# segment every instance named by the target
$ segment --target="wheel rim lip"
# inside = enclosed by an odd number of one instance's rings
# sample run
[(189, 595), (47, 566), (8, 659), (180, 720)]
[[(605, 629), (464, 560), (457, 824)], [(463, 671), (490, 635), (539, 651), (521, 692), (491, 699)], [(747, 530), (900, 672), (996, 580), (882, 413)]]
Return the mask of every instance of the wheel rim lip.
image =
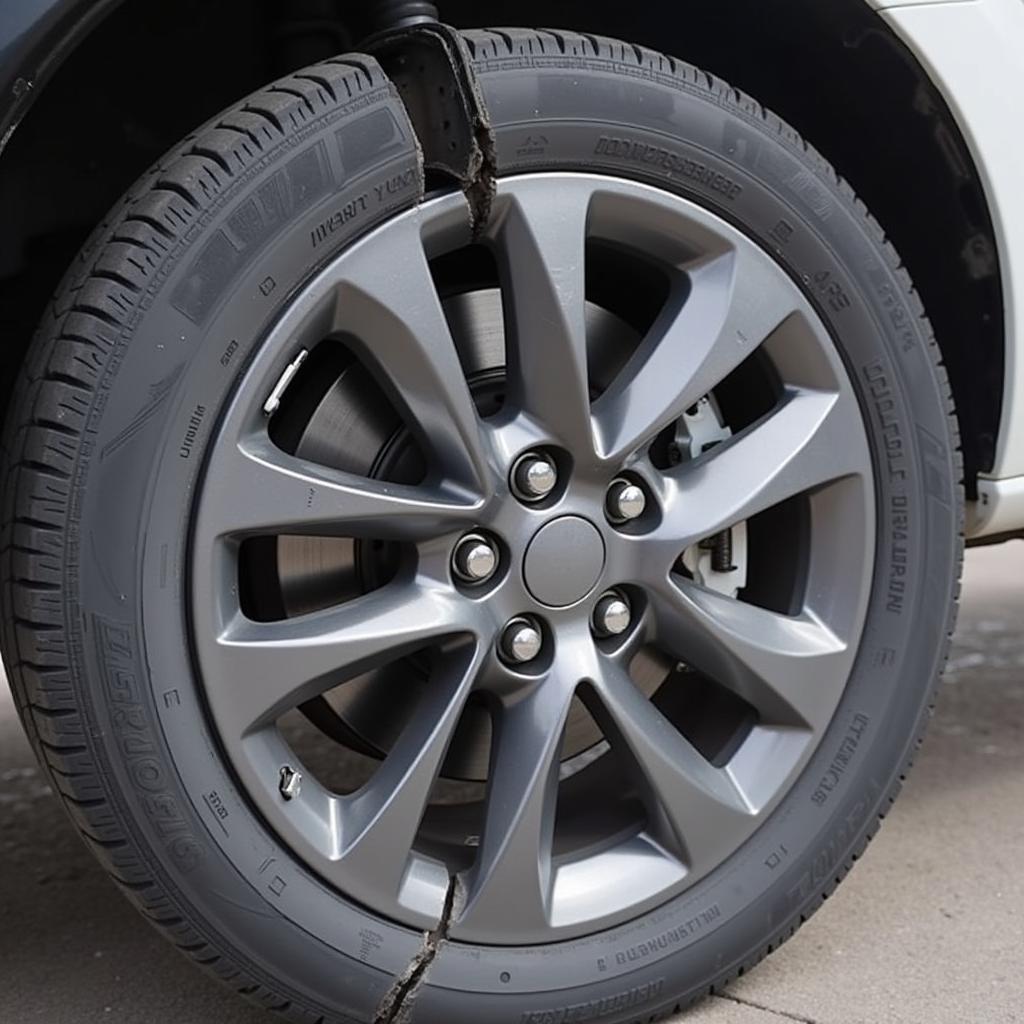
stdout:
[[(343, 893), (387, 917), (415, 927), (433, 926), (438, 896), (446, 889), (434, 864), (414, 853), (406, 890), (390, 900), (371, 890), (353, 892), (350, 885), (340, 884), (332, 867), (337, 858), (327, 827), (334, 813), (331, 799), (305, 774), (302, 800), (280, 805), (277, 770), (296, 759), (281, 738), (265, 730), (228, 743), (218, 726), (233, 767), (253, 802), (295, 854)], [(554, 906), (549, 928), (513, 936), (516, 943), (543, 942), (590, 933), (636, 917), (689, 887), (707, 872), (675, 870), (646, 836), (637, 836), (619, 852), (633, 857), (631, 870), (624, 875), (613, 857), (602, 856), (558, 866), (559, 882), (570, 895), (578, 889), (625, 885), (641, 860), (651, 868), (646, 892), (634, 885), (629, 903), (580, 920)], [(369, 246), (395, 222), (388, 222), (322, 269), (283, 313), (237, 387), (212, 449), (223, 443), (223, 425), (255, 419), (258, 402), (289, 355), (292, 340), (304, 334), (319, 314), (323, 290), (335, 287), (339, 268), (354, 249)], [(210, 594), (226, 582), (225, 546), (210, 531), (203, 518), (204, 477), (193, 527), (192, 565), (193, 640), (205, 679), (204, 652), (210, 640), (195, 623), (212, 623), (224, 618)], [(465, 241), (468, 224), (464, 202), (457, 194), (433, 199), (396, 219), (415, 217), (421, 224), (425, 247), (439, 252)], [(543, 174), (500, 179), (499, 196), (515, 195), (520, 183), (546, 179), (586, 179), (599, 188), (612, 188), (682, 206), (701, 222), (710, 222), (755, 249), (754, 243), (719, 218), (677, 196), (633, 182), (586, 174)], [(578, 606), (595, 603), (607, 587), (631, 578), (626, 547), (607, 557), (601, 574), (584, 596), (560, 607), (540, 602), (525, 611), (544, 611), (555, 630), (578, 620)], [(755, 830), (789, 789), (817, 745), (821, 731), (799, 749), (775, 733), (752, 734), (751, 742), (793, 761), (782, 785), (764, 795)], [(526, 508), (527, 535), (532, 536), (555, 519), (603, 507), (603, 495), (595, 492), (564, 496), (554, 508)], [(866, 614), (870, 556), (862, 568), (857, 608), (853, 610), (850, 646), (855, 651)], [(481, 509), (480, 526), (497, 531), (508, 529), (501, 511)], [(493, 936), (454, 926), (451, 936), (464, 941), (496, 941)], [(495, 440), (497, 450), (521, 443), (514, 425)], [(220, 695), (207, 684), (208, 703), (215, 723), (219, 725)], [(870, 513), (866, 520), (869, 552), (874, 550), (874, 523)], [(873, 510), (873, 491), (869, 486), (863, 506)], [(595, 525), (604, 538), (612, 528), (601, 521)], [(829, 345), (827, 331), (815, 313), (816, 324)], [(830, 354), (836, 368), (842, 364), (834, 349)], [(846, 680), (832, 703), (837, 706)], [(746, 771), (754, 774), (752, 755)]]

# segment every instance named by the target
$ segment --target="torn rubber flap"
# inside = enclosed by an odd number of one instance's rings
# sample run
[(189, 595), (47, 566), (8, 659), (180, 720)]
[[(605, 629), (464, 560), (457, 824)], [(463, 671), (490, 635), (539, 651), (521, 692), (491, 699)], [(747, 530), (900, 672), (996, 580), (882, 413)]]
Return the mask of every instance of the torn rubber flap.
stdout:
[(376, 57), (399, 92), (422, 149), (425, 173), (454, 180), (464, 192), (470, 207), (474, 234), (482, 233), (488, 222), (495, 190), (496, 164), (493, 132), (466, 43), (456, 29), (442, 23), (424, 23), (396, 29), (371, 37), (363, 47)]

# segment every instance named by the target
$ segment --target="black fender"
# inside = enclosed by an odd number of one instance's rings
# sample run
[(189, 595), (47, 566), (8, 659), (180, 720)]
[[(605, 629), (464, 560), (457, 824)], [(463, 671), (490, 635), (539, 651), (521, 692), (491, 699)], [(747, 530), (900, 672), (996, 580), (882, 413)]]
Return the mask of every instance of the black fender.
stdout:
[(0, 7), (0, 154), (30, 107), (35, 97), (75, 47), (104, 17), (121, 4), (122, 0), (11, 0)]

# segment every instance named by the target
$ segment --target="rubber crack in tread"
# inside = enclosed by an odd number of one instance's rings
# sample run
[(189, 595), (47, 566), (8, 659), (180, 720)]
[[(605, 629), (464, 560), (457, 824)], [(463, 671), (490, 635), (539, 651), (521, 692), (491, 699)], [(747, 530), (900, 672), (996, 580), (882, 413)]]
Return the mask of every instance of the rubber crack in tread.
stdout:
[(477, 157), (472, 175), (463, 186), (463, 191), (470, 206), (473, 237), (478, 239), (485, 231), (489, 221), (497, 186), (497, 156), (493, 128), (487, 120), (478, 120), (474, 126), (474, 136), (477, 148)]
[(464, 37), (457, 36), (458, 50), (473, 108), (470, 113), (474, 150), (470, 162), (469, 172), (463, 182), (463, 192), (470, 207), (473, 236), (476, 240), (484, 233), (488, 225), (497, 188), (498, 166), (495, 133), (486, 102), (475, 68), (472, 55)]
[(469, 206), (470, 226), (475, 240), (487, 230), (497, 186), (498, 165), (495, 132), (477, 76), (471, 49), (464, 36), (449, 25), (434, 23), (388, 33), (369, 44), (404, 106), (424, 173), (429, 169), (457, 183)]
[(449, 885), (440, 921), (434, 930), (424, 933), (423, 945), (380, 1002), (373, 1018), (373, 1024), (407, 1024), (411, 1019), (412, 1006), (424, 981), (428, 970), (446, 940), (455, 909), (458, 880), (452, 877)]
[(818, 1022), (810, 1018), (775, 1009), (752, 1001), (743, 999), (730, 994), (715, 992), (712, 997), (739, 1005), (755, 1009), (787, 1021), (797, 1022), (797, 1024), (818, 1024)]

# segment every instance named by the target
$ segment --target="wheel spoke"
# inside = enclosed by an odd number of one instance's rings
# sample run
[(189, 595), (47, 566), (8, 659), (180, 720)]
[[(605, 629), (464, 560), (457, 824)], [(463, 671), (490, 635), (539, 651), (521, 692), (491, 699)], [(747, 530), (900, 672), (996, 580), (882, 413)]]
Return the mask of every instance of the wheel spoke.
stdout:
[(439, 460), (445, 476), (476, 491), (483, 487), (486, 475), (479, 420), (422, 245), (418, 222), (410, 219), (388, 235), (387, 246), (354, 249), (343, 265), (343, 277), (338, 286), (335, 329), (350, 333), (363, 356), (377, 372), (381, 386), (398, 405), (421, 444)]
[(827, 392), (793, 390), (774, 413), (695, 462), (681, 466), (669, 477), (663, 521), (657, 535), (677, 551), (779, 504), (792, 497), (847, 476), (871, 472), (867, 446), (858, 440), (863, 431), (853, 397)]
[(473, 524), (483, 500), (446, 492), (441, 487), (410, 486), (375, 480), (306, 461), (281, 451), (264, 435), (245, 440), (233, 452), (220, 454), (213, 469), (218, 485), (218, 499), (208, 504), (207, 514), (215, 514), (218, 520), (214, 527), (217, 536), (276, 534), (367, 537), (384, 540), (426, 540)]
[(397, 582), (340, 606), (277, 622), (255, 622), (237, 615), (214, 641), (206, 685), (233, 736), (239, 736), (268, 723), (287, 710), (364, 671), (446, 637), (469, 631), (453, 597), (440, 590), (405, 582)]
[(747, 700), (760, 714), (763, 722), (818, 730), (824, 727), (835, 702), (835, 686), (846, 679), (852, 657), (849, 646), (808, 611), (798, 616), (782, 615), (680, 580), (667, 582), (652, 598), (659, 646)]
[(459, 929), (472, 929), (474, 934), (490, 934), (495, 942), (506, 928), (536, 929), (545, 927), (549, 920), (552, 879), (551, 852), (562, 735), (575, 686), (564, 680), (550, 677), (517, 703), (503, 708), (497, 727), (489, 784), (484, 830), (476, 864), (467, 879), (467, 903), (457, 923)]
[(593, 448), (588, 377), (586, 328), (585, 247), (591, 186), (575, 182), (540, 181), (529, 183), (505, 204), (495, 235), (509, 297), (507, 359), (510, 391), (515, 405), (544, 425), (557, 440), (581, 457)]
[(346, 870), (375, 881), (383, 899), (394, 899), (400, 888), (411, 850), (432, 788), (481, 665), (483, 648), (477, 643), (446, 657), (444, 665), (430, 677), (427, 689), (412, 718), (373, 777), (361, 790), (346, 799), (342, 817), (342, 858)]
[[(464, 195), (450, 189), (389, 217), (311, 276), (239, 368), (237, 388), (221, 415), (196, 426), (196, 501), (188, 538), (188, 623), (211, 726), (247, 797), (295, 860), (377, 917), (421, 933), (445, 923), (449, 940), (505, 948), (568, 941), (620, 927), (673, 900), (738, 852), (806, 773), (840, 704), (861, 642), (874, 571), (877, 515), (873, 460), (850, 374), (807, 290), (753, 239), (695, 201), (621, 178), (566, 171), (501, 179), (483, 236), (475, 240)], [(328, 745), (384, 751), (368, 780), (349, 785), (293, 728), (296, 710), (308, 713)], [(496, 293), (479, 294), (478, 241), (497, 261), (503, 326), (495, 332)], [(434, 806), (456, 765), (469, 786), (462, 807)], [(146, 563), (174, 584), (175, 548), (153, 542)], [(677, 460), (661, 443), (687, 427), (694, 457)], [(350, 381), (323, 399), (312, 380), (332, 367)], [(310, 447), (351, 454), (335, 469)], [(700, 728), (682, 718), (703, 690)], [(277, 445), (284, 435), (304, 438), (299, 457)], [(619, 490), (622, 478), (642, 488), (645, 501)], [(283, 604), (294, 617), (255, 622)], [(776, 554), (797, 568), (773, 575)], [(416, 669), (412, 688), (403, 685), (403, 665)], [(686, 415), (704, 397), (708, 417)], [(378, 479), (387, 463), (400, 481)]]
[(689, 272), (689, 288), (679, 279), (665, 308), (640, 347), (618, 377), (594, 405), (602, 456), (617, 463), (639, 448), (725, 379), (798, 308), (791, 287), (778, 287), (782, 271), (740, 249), (734, 249), (700, 263)]
[(592, 680), (594, 699), (587, 702), (606, 735), (625, 747), (639, 771), (641, 785), (652, 821), (666, 824), (690, 867), (715, 862), (749, 829), (751, 812), (735, 783), (725, 770), (712, 766), (638, 688), (623, 669), (611, 662), (605, 662)]

